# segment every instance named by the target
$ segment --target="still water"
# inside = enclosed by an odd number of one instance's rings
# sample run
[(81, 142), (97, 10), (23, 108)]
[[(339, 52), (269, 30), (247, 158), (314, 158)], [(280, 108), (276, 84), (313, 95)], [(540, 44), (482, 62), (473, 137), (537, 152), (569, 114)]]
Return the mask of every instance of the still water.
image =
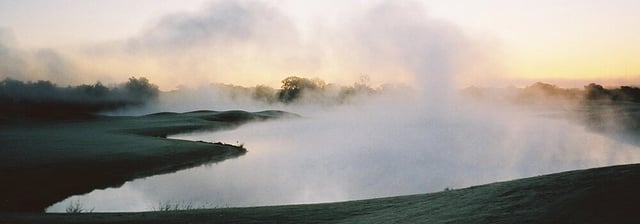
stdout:
[(627, 163), (640, 162), (639, 148), (585, 130), (583, 126), (541, 116), (488, 113), (469, 116), (458, 114), (454, 116), (408, 114), (404, 111), (365, 112), (361, 110), (321, 113), (311, 117), (252, 123), (231, 131), (193, 133), (171, 136), (171, 138), (245, 144), (249, 152), (243, 156), (214, 164), (205, 165), (168, 174), (149, 177), (130, 181), (117, 188), (99, 189), (84, 195), (73, 196), (48, 208), (47, 212), (63, 212), (70, 203), (79, 203), (95, 212), (136, 211), (155, 210), (162, 203), (189, 205), (195, 207), (230, 207), (328, 202), (441, 191), (445, 188), (457, 188), (569, 170)]

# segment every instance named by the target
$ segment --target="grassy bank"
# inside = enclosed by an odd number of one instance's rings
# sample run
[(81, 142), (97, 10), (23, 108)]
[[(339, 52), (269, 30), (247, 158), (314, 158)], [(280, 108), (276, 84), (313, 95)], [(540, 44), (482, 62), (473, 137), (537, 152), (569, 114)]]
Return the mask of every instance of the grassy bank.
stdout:
[(434, 193), (355, 201), (322, 204), (194, 210), (167, 212), (58, 214), (8, 214), (0, 215), (0, 222), (19, 223), (636, 223), (640, 218), (637, 207), (640, 202), (640, 164), (636, 164), (567, 172), (555, 174)]
[(231, 128), (249, 121), (275, 118), (291, 115), (281, 111), (268, 111), (252, 113), (241, 111), (216, 112), (212, 111), (198, 111), (187, 113), (161, 113), (137, 117), (114, 117), (68, 118), (64, 120), (40, 120), (6, 117), (0, 121), (0, 181), (0, 212), (41, 212), (49, 205), (72, 195), (90, 192), (94, 189), (118, 186), (129, 180), (141, 177), (169, 172), (205, 163), (220, 161), (242, 155), (246, 150), (240, 147), (226, 144), (177, 140), (164, 138), (168, 135), (200, 130), (217, 130)]

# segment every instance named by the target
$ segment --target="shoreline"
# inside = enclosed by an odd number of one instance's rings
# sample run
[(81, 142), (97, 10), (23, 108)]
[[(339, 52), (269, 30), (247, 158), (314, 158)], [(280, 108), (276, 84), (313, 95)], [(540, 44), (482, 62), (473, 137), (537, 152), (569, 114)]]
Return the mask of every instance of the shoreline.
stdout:
[(252, 113), (241, 111), (197, 111), (185, 113), (164, 113), (133, 117), (116, 117), (100, 116), (95, 118), (58, 121), (38, 121), (18, 119), (8, 119), (0, 123), (0, 143), (4, 146), (0, 153), (0, 177), (4, 183), (0, 188), (0, 212), (44, 212), (45, 208), (70, 196), (89, 192), (94, 190), (120, 186), (129, 180), (172, 172), (208, 163), (214, 163), (243, 155), (247, 151), (243, 147), (226, 144), (165, 138), (169, 135), (197, 131), (216, 131), (233, 128), (248, 122), (279, 118), (296, 115), (280, 111), (265, 111)]
[(637, 203), (640, 199), (640, 164), (629, 164), (564, 172), (464, 188), (447, 190), (441, 192), (329, 203), (254, 207), (187, 210), (164, 212), (111, 213), (81, 213), (77, 214), (49, 213), (0, 214), (0, 221), (12, 223), (208, 223), (216, 222), (229, 223), (367, 223), (375, 222), (417, 223), (635, 223), (640, 216), (637, 212)]

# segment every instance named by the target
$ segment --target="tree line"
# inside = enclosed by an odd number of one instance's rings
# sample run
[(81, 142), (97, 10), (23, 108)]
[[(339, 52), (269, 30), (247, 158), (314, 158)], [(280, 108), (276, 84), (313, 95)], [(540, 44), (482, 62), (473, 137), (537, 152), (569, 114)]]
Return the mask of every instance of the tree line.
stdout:
[(316, 104), (341, 104), (346, 103), (361, 95), (370, 95), (383, 91), (383, 88), (374, 88), (369, 85), (369, 79), (365, 76), (361, 77), (360, 80), (351, 85), (328, 84), (324, 81), (318, 78), (308, 78), (297, 76), (290, 76), (283, 79), (280, 88), (278, 89), (263, 85), (258, 85), (254, 87), (248, 87), (224, 84), (212, 84), (212, 87), (219, 90), (228, 97), (232, 99), (247, 97), (257, 101), (272, 104), (278, 103), (283, 104), (313, 103)]
[(159, 90), (158, 86), (149, 82), (149, 80), (143, 77), (139, 78), (131, 77), (127, 82), (113, 87), (108, 87), (99, 82), (92, 85), (84, 85), (60, 87), (49, 81), (45, 81), (25, 82), (8, 78), (0, 81), (0, 100), (1, 114), (9, 114), (31, 116), (53, 116), (68, 115), (72, 116), (80, 114), (91, 114), (105, 110), (111, 110), (129, 106), (139, 106), (157, 98), (159, 94)]
[(613, 102), (636, 102), (640, 103), (640, 88), (632, 86), (623, 86), (606, 88), (599, 84), (591, 83), (581, 88), (562, 88), (555, 85), (541, 82), (537, 82), (523, 88), (508, 88), (504, 91), (498, 94), (491, 94), (491, 88), (486, 88), (470, 87), (463, 90), (463, 93), (469, 96), (482, 98), (491, 97), (501, 97), (519, 103), (529, 103), (542, 102), (550, 100), (581, 101), (582, 102), (600, 102), (604, 101)]
[(538, 92), (548, 96), (562, 97), (572, 99), (578, 99), (588, 101), (617, 101), (640, 102), (640, 88), (629, 86), (622, 86), (610, 88), (606, 88), (599, 84), (591, 83), (585, 86), (581, 89), (575, 88), (569, 88), (567, 89), (558, 87), (554, 85), (545, 83), (538, 82), (521, 90), (521, 95), (531, 94), (535, 92)]

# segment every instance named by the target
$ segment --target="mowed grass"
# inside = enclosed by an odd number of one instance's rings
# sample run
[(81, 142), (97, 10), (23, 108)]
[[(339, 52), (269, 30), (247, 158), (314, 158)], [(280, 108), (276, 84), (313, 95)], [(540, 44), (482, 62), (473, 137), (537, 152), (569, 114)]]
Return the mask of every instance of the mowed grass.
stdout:
[[(574, 171), (434, 193), (334, 203), (240, 208), (206, 209), (162, 212), (55, 214), (33, 213), (0, 213), (0, 223), (638, 223), (640, 216), (640, 164), (627, 165)], [(2, 160), (12, 162), (1, 165), (3, 178), (18, 174), (6, 172), (8, 167), (14, 171), (27, 166), (39, 179), (32, 179), (33, 189), (28, 189), (29, 185), (16, 185), (12, 189), (3, 181), (2, 199), (11, 198), (10, 193), (29, 198), (28, 190), (37, 193), (39, 189), (52, 193), (50, 186), (65, 187), (60, 191), (68, 193), (69, 183), (82, 185), (82, 191), (89, 191), (99, 184), (123, 183), (122, 178), (106, 183), (102, 178), (122, 172), (130, 177), (173, 170), (196, 163), (194, 159), (208, 157), (201, 155), (195, 156), (190, 152), (211, 153), (213, 160), (232, 157), (242, 153), (232, 146), (163, 139), (168, 134), (196, 130), (229, 128), (252, 119), (253, 115), (234, 111), (219, 116), (219, 112), (200, 111), (186, 114), (163, 113), (139, 117), (100, 118), (89, 121), (76, 121), (54, 122), (32, 124), (28, 122), (5, 120), (1, 121), (0, 137)], [(66, 175), (55, 174), (66, 166), (58, 164), (70, 161), (84, 161), (85, 165), (67, 165), (74, 178), (64, 179)], [(16, 142), (24, 142), (33, 138), (29, 136), (38, 136), (56, 144), (34, 141), (27, 144), (33, 151), (21, 151)], [(64, 140), (65, 136), (79, 132), (78, 136), (90, 136), (85, 139)], [(279, 117), (282, 112), (263, 112), (260, 116)], [(23, 153), (14, 153), (4, 148), (5, 143), (14, 142), (12, 149)], [(88, 179), (73, 183), (83, 172), (77, 169), (81, 167)], [(635, 110), (623, 110), (632, 119), (637, 118)], [(596, 111), (595, 123), (599, 123), (604, 112)], [(105, 142), (114, 145), (90, 147)], [(47, 178), (43, 173), (51, 173), (54, 178)], [(96, 136), (102, 136), (108, 139), (96, 140)], [(89, 151), (86, 156), (74, 154)], [(88, 155), (92, 155), (98, 159), (91, 161)], [(597, 130), (607, 134), (609, 129)], [(74, 142), (75, 146), (64, 145), (69, 142)], [(34, 132), (30, 125), (40, 130)], [(140, 145), (138, 150), (130, 145)], [(220, 155), (222, 151), (232, 153)], [(8, 193), (4, 189), (14, 190)], [(632, 125), (627, 130), (634, 130)], [(7, 133), (23, 133), (11, 135)]]
[(164, 138), (168, 135), (192, 131), (228, 129), (249, 121), (268, 119), (294, 115), (279, 111), (267, 111), (252, 113), (241, 111), (199, 111), (188, 113), (161, 113), (137, 117), (98, 117), (87, 119), (47, 120), (19, 119), (3, 119), (0, 123), (0, 187), (0, 211), (9, 212), (41, 212), (49, 205), (74, 194), (87, 193), (94, 189), (118, 186), (131, 179), (169, 172), (205, 163), (218, 161), (239, 156), (246, 152), (243, 148), (231, 145), (178, 140)]
[(0, 222), (15, 223), (637, 223), (640, 218), (638, 207), (640, 203), (640, 164), (635, 164), (568, 172), (478, 186), (434, 193), (334, 203), (240, 208), (209, 209), (163, 212), (59, 214), (10, 214), (0, 215)]

